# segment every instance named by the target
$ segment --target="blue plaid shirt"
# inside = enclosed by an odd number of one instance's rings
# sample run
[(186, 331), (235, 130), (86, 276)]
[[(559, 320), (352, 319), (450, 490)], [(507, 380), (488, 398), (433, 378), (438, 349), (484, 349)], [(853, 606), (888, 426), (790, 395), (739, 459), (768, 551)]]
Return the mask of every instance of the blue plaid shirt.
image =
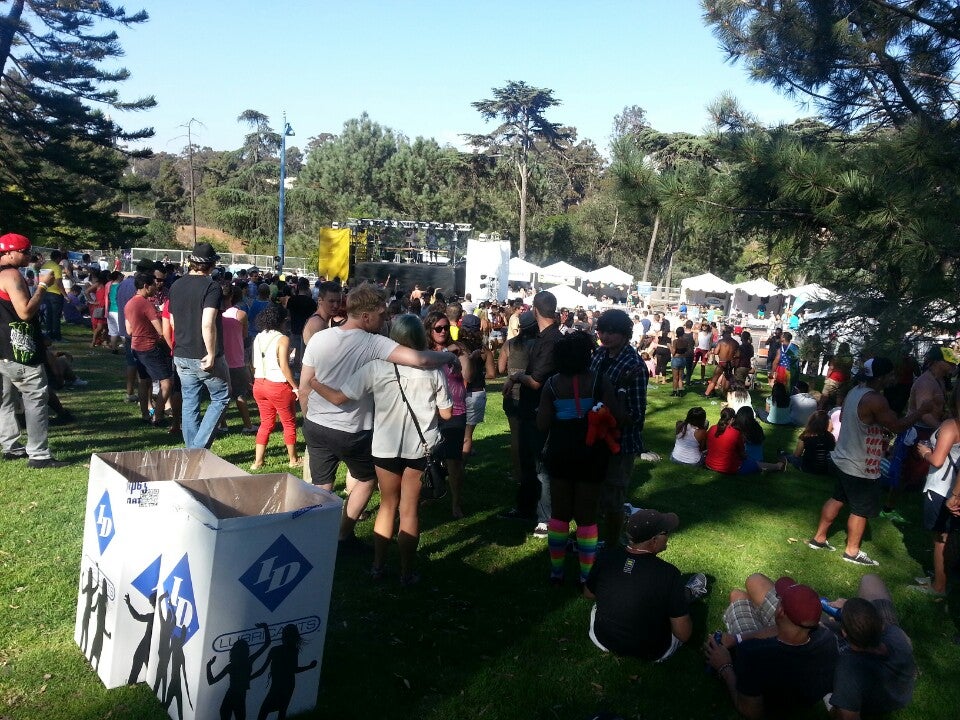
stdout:
[[(642, 436), (645, 419), (649, 373), (645, 363), (641, 360), (636, 349), (627, 343), (616, 357), (609, 359), (607, 350), (601, 347), (596, 350), (592, 358), (590, 368), (592, 372), (604, 375), (617, 389), (617, 396), (630, 420), (626, 427), (622, 428), (621, 445), (621, 452), (628, 454), (639, 454), (645, 451)], [(620, 379), (628, 370), (634, 374), (626, 384), (621, 383)], [(625, 392), (620, 391), (621, 386)]]

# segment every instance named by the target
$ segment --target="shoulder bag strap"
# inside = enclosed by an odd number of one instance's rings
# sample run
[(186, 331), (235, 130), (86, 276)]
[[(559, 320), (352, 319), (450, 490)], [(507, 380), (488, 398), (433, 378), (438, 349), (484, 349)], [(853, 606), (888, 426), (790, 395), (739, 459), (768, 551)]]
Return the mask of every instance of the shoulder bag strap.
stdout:
[(425, 451), (429, 454), (429, 449), (427, 446), (426, 440), (423, 434), (416, 416), (403, 390), (398, 367), (395, 363), (394, 368), (399, 390), (402, 398), (408, 409), (410, 415)]

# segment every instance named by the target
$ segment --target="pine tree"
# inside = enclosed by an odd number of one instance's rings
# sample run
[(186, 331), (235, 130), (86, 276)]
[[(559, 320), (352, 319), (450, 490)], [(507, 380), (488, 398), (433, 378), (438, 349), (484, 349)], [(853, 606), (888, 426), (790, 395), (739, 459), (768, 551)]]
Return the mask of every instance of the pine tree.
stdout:
[(0, 16), (0, 154), (0, 212), (5, 228), (27, 233), (36, 240), (69, 238), (76, 244), (105, 238), (115, 243), (124, 230), (112, 213), (118, 208), (122, 174), (127, 162), (119, 144), (151, 137), (152, 129), (124, 132), (107, 112), (141, 110), (155, 106), (152, 96), (129, 102), (122, 101), (113, 85), (129, 77), (125, 69), (105, 70), (100, 63), (123, 55), (115, 32), (103, 32), (104, 23), (117, 23), (127, 26), (147, 21), (146, 12), (131, 14), (102, 0), (14, 0), (5, 16)]

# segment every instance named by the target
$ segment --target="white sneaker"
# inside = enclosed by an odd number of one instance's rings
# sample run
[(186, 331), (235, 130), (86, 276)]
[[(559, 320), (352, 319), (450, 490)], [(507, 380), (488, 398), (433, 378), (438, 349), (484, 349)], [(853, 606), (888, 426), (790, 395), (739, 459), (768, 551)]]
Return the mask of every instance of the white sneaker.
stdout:
[(542, 539), (546, 539), (548, 536), (548, 529), (547, 524), (542, 522), (537, 524), (533, 532), (533, 537)]
[(644, 452), (639, 455), (639, 459), (642, 461), (653, 462), (658, 462), (662, 459), (657, 453), (653, 452)]

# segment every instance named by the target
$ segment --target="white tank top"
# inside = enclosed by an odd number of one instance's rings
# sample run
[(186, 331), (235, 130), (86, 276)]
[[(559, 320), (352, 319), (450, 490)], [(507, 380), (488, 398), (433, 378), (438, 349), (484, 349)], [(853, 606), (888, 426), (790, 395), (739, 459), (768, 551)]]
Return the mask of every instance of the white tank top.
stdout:
[(254, 340), (252, 351), (252, 358), (254, 369), (254, 377), (274, 382), (286, 383), (286, 379), (280, 369), (277, 350), (277, 343), (282, 335), (279, 331), (273, 330), (259, 333)]
[[(960, 444), (954, 444), (951, 448), (949, 454), (939, 469), (930, 465), (923, 490), (924, 492), (931, 491), (946, 498), (950, 492), (960, 464)], [(935, 448), (939, 432), (939, 427), (930, 438), (931, 445)]]
[(861, 401), (867, 394), (875, 391), (865, 386), (859, 386), (849, 392), (843, 405), (841, 431), (835, 450), (831, 454), (832, 460), (842, 472), (853, 476), (870, 479), (877, 479), (880, 475), (880, 463), (888, 442), (881, 425), (866, 425), (859, 417), (858, 408)]

